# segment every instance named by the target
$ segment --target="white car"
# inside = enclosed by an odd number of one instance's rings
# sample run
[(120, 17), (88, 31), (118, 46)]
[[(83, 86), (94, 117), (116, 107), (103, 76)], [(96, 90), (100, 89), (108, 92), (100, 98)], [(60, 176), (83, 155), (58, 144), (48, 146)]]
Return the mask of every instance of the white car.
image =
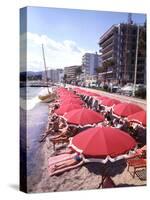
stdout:
[[(132, 96), (133, 90), (134, 85), (131, 83), (129, 84), (128, 84), (121, 88), (121, 94), (128, 96)], [(137, 91), (141, 88), (144, 88), (145, 86), (141, 84), (136, 84), (135, 91)]]
[(91, 82), (93, 83), (90, 83), (90, 87), (97, 87), (97, 84), (95, 82)]

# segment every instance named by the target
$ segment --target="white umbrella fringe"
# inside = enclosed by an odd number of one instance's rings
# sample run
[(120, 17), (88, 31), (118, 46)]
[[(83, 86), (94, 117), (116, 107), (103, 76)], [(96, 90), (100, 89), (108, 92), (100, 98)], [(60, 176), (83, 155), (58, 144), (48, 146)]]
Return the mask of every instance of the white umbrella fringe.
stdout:
[(129, 151), (128, 153), (117, 156), (114, 158), (113, 158), (108, 155), (105, 159), (97, 158), (85, 158), (83, 154), (83, 150), (79, 149), (79, 148), (72, 144), (72, 138), (73, 140), (72, 136), (70, 139), (70, 143), (69, 143), (68, 147), (71, 147), (72, 148), (79, 153), (82, 154), (83, 158), (85, 163), (94, 162), (102, 163), (105, 164), (109, 161), (111, 162), (115, 162), (122, 159), (127, 159), (129, 158), (136, 153), (137, 148), (137, 144), (134, 149)]

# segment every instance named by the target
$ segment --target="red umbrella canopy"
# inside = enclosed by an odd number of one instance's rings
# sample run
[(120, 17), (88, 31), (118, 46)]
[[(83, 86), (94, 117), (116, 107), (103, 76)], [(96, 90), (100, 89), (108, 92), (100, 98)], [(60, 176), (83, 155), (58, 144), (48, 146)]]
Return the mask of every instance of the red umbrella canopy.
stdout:
[(64, 104), (60, 106), (61, 107), (56, 110), (55, 111), (56, 114), (59, 115), (63, 115), (68, 112), (72, 110), (81, 108), (83, 107), (79, 104), (75, 104), (71, 103), (72, 104)]
[(105, 127), (98, 127), (94, 128), (90, 128), (84, 131), (83, 131), (75, 136), (70, 140), (70, 145), (68, 145), (78, 152), (83, 153), (86, 157), (101, 158), (105, 159), (108, 156), (112, 157), (112, 158), (125, 154), (135, 147), (136, 146), (136, 142), (131, 136), (124, 132), (120, 130), (115, 128)]
[(66, 98), (60, 102), (64, 103), (62, 104), (68, 104), (73, 103), (83, 105), (85, 103), (83, 101), (77, 98)]
[(107, 99), (111, 99), (105, 96), (97, 96), (96, 98), (100, 103), (104, 100)]
[(130, 115), (143, 110), (142, 108), (134, 104), (130, 103), (121, 103), (116, 105), (115, 104), (113, 111), (113, 113), (119, 116), (126, 117)]
[(86, 108), (82, 108), (80, 109), (76, 109), (71, 111), (64, 115), (64, 117), (67, 121), (69, 123), (78, 125), (82, 126), (86, 125), (90, 125), (104, 121), (104, 117), (100, 114), (92, 110)]
[(65, 94), (60, 96), (60, 100), (71, 99), (72, 98), (76, 98), (80, 99), (80, 97), (76, 95), (70, 94)]
[(122, 102), (118, 101), (120, 100), (112, 99), (108, 99), (106, 98), (102, 100), (101, 104), (105, 106), (112, 107), (110, 106), (116, 105)]
[(143, 109), (143, 111), (141, 111), (131, 115), (129, 115), (127, 119), (129, 120), (127, 121), (133, 122), (137, 122), (135, 123), (142, 124), (144, 126), (146, 126), (146, 113)]

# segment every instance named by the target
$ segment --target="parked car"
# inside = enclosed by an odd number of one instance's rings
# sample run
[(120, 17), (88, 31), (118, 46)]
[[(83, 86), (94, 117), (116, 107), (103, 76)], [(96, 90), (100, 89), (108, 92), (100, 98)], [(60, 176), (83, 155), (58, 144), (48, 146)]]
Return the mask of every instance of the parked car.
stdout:
[[(120, 94), (128, 96), (132, 96), (133, 91), (134, 87), (133, 89), (134, 86), (133, 83), (129, 83), (127, 84), (123, 87), (120, 89)], [(136, 84), (135, 88), (135, 92), (136, 92), (141, 89), (146, 88), (144, 84)]]
[(111, 92), (116, 93), (118, 93), (121, 88), (119, 85), (113, 85), (111, 91)]
[(96, 82), (92, 82), (91, 84), (90, 82), (90, 87), (97, 87), (97, 86)]

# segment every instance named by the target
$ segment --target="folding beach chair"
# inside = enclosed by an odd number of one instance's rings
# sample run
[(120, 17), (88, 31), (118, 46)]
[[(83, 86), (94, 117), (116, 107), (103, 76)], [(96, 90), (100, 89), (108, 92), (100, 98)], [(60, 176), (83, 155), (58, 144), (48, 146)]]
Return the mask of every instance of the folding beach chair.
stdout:
[[(134, 178), (137, 171), (137, 170), (145, 168), (143, 169), (146, 169), (146, 159), (140, 158), (138, 159), (131, 159), (127, 160), (128, 167), (127, 171), (128, 170), (133, 177)], [(130, 169), (130, 167), (133, 167), (133, 174), (131, 174)]]

